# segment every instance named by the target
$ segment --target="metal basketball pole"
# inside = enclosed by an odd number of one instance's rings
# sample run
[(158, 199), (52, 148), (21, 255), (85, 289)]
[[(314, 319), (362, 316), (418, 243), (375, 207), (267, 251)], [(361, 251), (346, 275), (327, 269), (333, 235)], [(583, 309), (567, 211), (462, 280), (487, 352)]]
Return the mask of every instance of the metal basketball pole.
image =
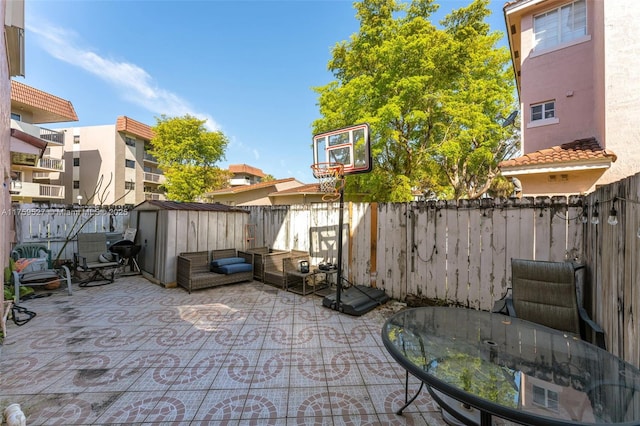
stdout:
[(336, 293), (335, 310), (341, 311), (341, 301), (342, 279), (342, 257), (343, 235), (343, 221), (344, 199), (344, 175), (340, 175), (340, 179), (343, 183), (340, 185), (339, 196), (339, 213), (338, 236), (338, 255), (337, 264), (336, 287)]

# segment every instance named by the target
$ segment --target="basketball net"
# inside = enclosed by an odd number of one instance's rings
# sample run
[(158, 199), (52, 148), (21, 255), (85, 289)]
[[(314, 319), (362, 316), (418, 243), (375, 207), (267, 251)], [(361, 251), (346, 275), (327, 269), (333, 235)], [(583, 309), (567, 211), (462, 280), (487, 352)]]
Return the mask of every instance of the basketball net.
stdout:
[(312, 164), (311, 166), (314, 176), (319, 180), (320, 191), (325, 193), (322, 198), (324, 202), (332, 202), (340, 199), (340, 192), (343, 187), (345, 182), (344, 177), (344, 167), (342, 163), (325, 162)]

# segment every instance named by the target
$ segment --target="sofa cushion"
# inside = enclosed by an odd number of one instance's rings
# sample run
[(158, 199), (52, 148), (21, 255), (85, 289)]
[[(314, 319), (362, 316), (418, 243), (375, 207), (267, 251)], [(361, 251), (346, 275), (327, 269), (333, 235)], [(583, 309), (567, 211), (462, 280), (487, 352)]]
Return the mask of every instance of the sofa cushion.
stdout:
[(242, 257), (228, 257), (230, 258), (226, 258), (216, 259), (212, 260), (210, 264), (211, 267), (218, 267), (233, 264), (244, 263), (247, 261)]
[(228, 275), (236, 273), (245, 272), (252, 272), (253, 268), (251, 264), (247, 263), (233, 263), (235, 264), (230, 264), (211, 268), (211, 271), (216, 273)]

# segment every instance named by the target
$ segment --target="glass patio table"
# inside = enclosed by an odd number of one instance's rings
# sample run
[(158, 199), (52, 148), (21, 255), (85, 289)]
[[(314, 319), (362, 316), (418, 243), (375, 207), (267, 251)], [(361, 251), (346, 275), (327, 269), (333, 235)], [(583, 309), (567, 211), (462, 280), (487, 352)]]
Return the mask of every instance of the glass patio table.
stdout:
[[(410, 374), (421, 380), (420, 391), (424, 385), (443, 409), (443, 414), (465, 424), (492, 425), (492, 415), (527, 425), (611, 424), (622, 425), (640, 425), (640, 370), (610, 353), (571, 335), (530, 322), (498, 314), (462, 308), (425, 307), (404, 310), (389, 318), (382, 328), (382, 341), (392, 357)], [(409, 400), (407, 387), (407, 403), (399, 410), (398, 415), (413, 401), (418, 394)]]

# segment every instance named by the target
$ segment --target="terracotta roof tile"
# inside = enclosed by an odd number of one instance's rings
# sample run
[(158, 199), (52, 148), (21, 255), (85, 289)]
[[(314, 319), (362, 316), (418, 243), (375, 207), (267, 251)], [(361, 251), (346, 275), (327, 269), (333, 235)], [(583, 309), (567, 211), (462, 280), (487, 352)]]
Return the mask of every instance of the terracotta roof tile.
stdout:
[(143, 206), (146, 204), (167, 210), (185, 210), (208, 211), (235, 212), (240, 212), (249, 213), (247, 210), (237, 207), (230, 206), (219, 203), (209, 203), (187, 202), (166, 201), (154, 200), (148, 200), (136, 206), (135, 209), (144, 210)]
[(279, 183), (289, 182), (295, 180), (295, 178), (286, 178), (277, 180), (262, 182), (250, 185), (244, 185), (225, 188), (211, 191), (206, 194), (216, 195), (214, 194), (232, 194), (255, 190), (269, 187), (274, 186)]
[(78, 117), (71, 102), (14, 80), (11, 80), (11, 96), (12, 108), (29, 110), (33, 115), (32, 124), (67, 122), (78, 121)]
[(150, 126), (147, 125), (132, 119), (126, 116), (118, 116), (116, 123), (116, 130), (119, 132), (125, 132), (149, 141), (153, 138), (154, 134)]
[(617, 156), (613, 152), (601, 148), (595, 137), (587, 139), (582, 139), (530, 153), (513, 159), (502, 161), (499, 165), (500, 168), (546, 165), (561, 163), (598, 161), (608, 158), (615, 163)]
[(243, 173), (259, 177), (261, 178), (265, 176), (265, 175), (261, 169), (250, 166), (246, 164), (234, 164), (229, 166), (229, 171), (236, 174)]

